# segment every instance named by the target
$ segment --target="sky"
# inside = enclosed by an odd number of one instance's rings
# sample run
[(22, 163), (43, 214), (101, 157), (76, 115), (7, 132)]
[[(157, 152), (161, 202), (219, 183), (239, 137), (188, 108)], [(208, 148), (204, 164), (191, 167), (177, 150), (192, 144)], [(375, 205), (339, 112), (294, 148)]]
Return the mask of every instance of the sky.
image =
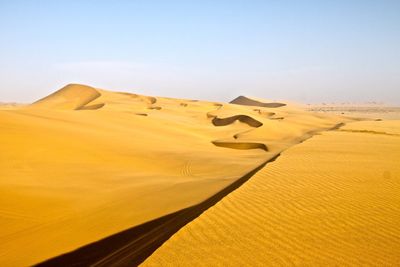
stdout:
[(80, 83), (100, 88), (149, 95), (220, 101), (228, 101), (239, 95), (255, 96), (275, 100), (288, 100), (306, 103), (355, 102), (375, 101), (400, 105), (400, 1), (370, 0), (326, 1), (273, 0), (213, 1), (166, 1), (136, 0), (126, 1), (78, 0), (39, 1), (0, 0), (0, 102), (32, 102), (49, 94), (69, 83)]

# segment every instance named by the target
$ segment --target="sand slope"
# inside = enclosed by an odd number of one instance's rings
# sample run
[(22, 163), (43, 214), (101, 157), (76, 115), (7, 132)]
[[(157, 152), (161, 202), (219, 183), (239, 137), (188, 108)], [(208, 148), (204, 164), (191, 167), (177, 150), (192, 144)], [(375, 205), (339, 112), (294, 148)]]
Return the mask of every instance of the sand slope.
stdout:
[(97, 98), (101, 96), (101, 93), (97, 90), (89, 86), (82, 85), (76, 84), (69, 84), (61, 89), (46, 97), (37, 101), (31, 105), (31, 107), (38, 108), (64, 109), (70, 110), (74, 110), (85, 109), (85, 106)]
[(400, 130), (400, 121), (379, 121), (350, 123), (335, 131), (325, 132), (287, 150), (274, 162), (267, 165), (241, 187), (230, 194), (175, 234), (144, 262), (143, 266), (340, 266), (397, 266), (400, 261), (400, 167), (400, 136), (382, 134), (382, 132), (397, 134)]
[(287, 148), (311, 136), (312, 132), (327, 129), (346, 119), (340, 117), (310, 113), (291, 106), (265, 107), (145, 96), (128, 93), (112, 92), (83, 85), (71, 84), (31, 105), (19, 107), (12, 110), (0, 110), (0, 229), (0, 266), (18, 266), (35, 264), (135, 226), (200, 203), (234, 182)]

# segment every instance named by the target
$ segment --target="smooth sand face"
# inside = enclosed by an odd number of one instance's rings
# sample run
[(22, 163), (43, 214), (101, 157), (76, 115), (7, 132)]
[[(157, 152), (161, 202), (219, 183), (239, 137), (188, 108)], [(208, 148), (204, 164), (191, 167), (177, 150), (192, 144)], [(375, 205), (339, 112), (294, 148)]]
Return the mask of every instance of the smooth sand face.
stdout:
[(306, 141), (287, 150), (275, 161), (268, 164), (247, 182), (179, 231), (144, 262), (143, 266), (321, 266), (398, 266), (400, 258), (400, 121), (374, 121), (349, 123), (340, 129), (319, 134)]
[(291, 106), (260, 107), (166, 98), (157, 98), (125, 93), (111, 92), (80, 85), (69, 85), (59, 91), (31, 105), (0, 111), (0, 210), (0, 266), (23, 266), (37, 263), (142, 223), (199, 203), (287, 148), (310, 136), (310, 132), (327, 129), (347, 120), (341, 117), (310, 113)]

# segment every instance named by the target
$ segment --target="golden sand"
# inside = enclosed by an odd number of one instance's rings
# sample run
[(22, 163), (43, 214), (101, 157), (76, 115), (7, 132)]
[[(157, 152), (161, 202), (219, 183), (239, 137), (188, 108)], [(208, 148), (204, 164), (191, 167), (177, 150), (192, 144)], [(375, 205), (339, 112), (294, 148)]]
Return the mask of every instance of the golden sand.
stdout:
[[(199, 203), (232, 183), (244, 175), (289, 147), (302, 141), (318, 131), (329, 129), (348, 119), (338, 116), (310, 113), (295, 106), (265, 102), (260, 106), (248, 106), (248, 99), (241, 105), (190, 100), (143, 96), (134, 94), (113, 92), (81, 85), (72, 84), (31, 105), (0, 109), (0, 266), (21, 266), (32, 265), (148, 221)], [(245, 237), (240, 229), (236, 230), (235, 225), (240, 221), (246, 223), (244, 215), (249, 216), (250, 225), (242, 225), (245, 230), (258, 236), (260, 241), (270, 240), (265, 233), (260, 234), (267, 224), (261, 223), (251, 217), (252, 213), (260, 215), (258, 205), (267, 204), (266, 214), (273, 205), (268, 200), (274, 193), (278, 205), (273, 209), (290, 217), (296, 215), (288, 209), (303, 205), (300, 198), (303, 191), (298, 191), (299, 204), (295, 197), (292, 202), (282, 201), (297, 190), (276, 177), (274, 184), (283, 188), (270, 192), (261, 183), (260, 192), (265, 190), (265, 196), (259, 197), (246, 194), (248, 210), (240, 210), (241, 202), (232, 201), (239, 207), (236, 213), (233, 206), (225, 211), (216, 211), (224, 203), (259, 180), (262, 175), (269, 175), (269, 171), (263, 171), (243, 189), (232, 195), (184, 229), (149, 260), (189, 263), (190, 255), (205, 260), (200, 254), (215, 246), (220, 245), (209, 257), (210, 263), (218, 262), (217, 258), (225, 258), (232, 254), (232, 259), (238, 260), (236, 252), (222, 249), (234, 237)], [(217, 217), (230, 216), (226, 220), (225, 231), (216, 223), (208, 221), (206, 228), (213, 232), (209, 235), (191, 239), (184, 232), (215, 212)], [(198, 244), (198, 250), (188, 249), (181, 254), (177, 250), (165, 257), (156, 257), (167, 248), (174, 250), (175, 241), (180, 244), (182, 238)], [(393, 137), (373, 135), (377, 140), (372, 145), (379, 146), (379, 140), (398, 140)], [(356, 135), (370, 136), (366, 134), (341, 132), (337, 133), (348, 137), (347, 142)], [(367, 151), (381, 153), (380, 148), (366, 147)], [(324, 193), (322, 180), (311, 188), (321, 185), (317, 192)], [(247, 242), (243, 251), (252, 248), (250, 236)], [(393, 180), (398, 175), (387, 165)], [(384, 153), (388, 158), (395, 149), (388, 150)], [(204, 228), (194, 235), (204, 235)], [(310, 162), (309, 166), (326, 166)], [(299, 186), (306, 187), (307, 182), (299, 182)], [(244, 253), (243, 262), (251, 254)], [(211, 241), (216, 236), (219, 242)], [(293, 160), (304, 160), (295, 156)], [(296, 226), (295, 220), (289, 226)], [(289, 174), (293, 178), (294, 169)]]
[(357, 122), (348, 124), (335, 131), (324, 132), (288, 149), (275, 161), (267, 165), (247, 182), (179, 231), (174, 235), (144, 262), (143, 266), (399, 266), (400, 260), (400, 120), (389, 121)]

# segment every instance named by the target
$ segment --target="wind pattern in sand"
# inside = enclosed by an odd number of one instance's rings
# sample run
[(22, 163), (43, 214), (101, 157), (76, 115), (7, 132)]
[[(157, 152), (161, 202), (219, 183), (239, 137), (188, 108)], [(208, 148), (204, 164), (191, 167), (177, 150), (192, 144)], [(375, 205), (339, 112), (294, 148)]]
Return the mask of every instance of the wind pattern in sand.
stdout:
[[(400, 136), (380, 136), (366, 131), (385, 128), (395, 134), (400, 133), (400, 125), (398, 121), (388, 122), (362, 122), (352, 123), (336, 131), (325, 132), (287, 150), (274, 162), (267, 165), (246, 183), (179, 231), (144, 262), (143, 266), (319, 266), (397, 266), (400, 261), (400, 178)], [(347, 132), (352, 129), (362, 129), (367, 132)]]

